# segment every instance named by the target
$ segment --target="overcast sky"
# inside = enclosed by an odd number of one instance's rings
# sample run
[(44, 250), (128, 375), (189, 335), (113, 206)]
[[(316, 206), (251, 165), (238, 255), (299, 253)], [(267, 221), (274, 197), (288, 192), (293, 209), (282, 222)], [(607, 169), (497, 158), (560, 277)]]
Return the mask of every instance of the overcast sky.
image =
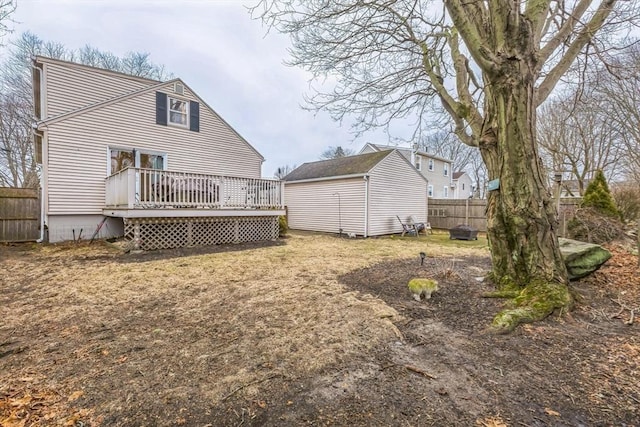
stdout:
[(288, 37), (273, 32), (265, 36), (266, 30), (259, 21), (252, 20), (245, 6), (250, 5), (256, 1), (205, 0), (17, 0), (18, 7), (14, 17), (14, 36), (29, 30), (44, 40), (63, 43), (67, 48), (76, 49), (87, 45), (122, 56), (129, 52), (149, 52), (154, 63), (165, 65), (166, 69), (182, 79), (266, 158), (262, 172), (263, 176), (272, 176), (277, 167), (317, 160), (326, 147), (339, 145), (358, 151), (366, 142), (387, 143), (387, 138), (383, 132), (368, 134), (354, 141), (347, 125), (340, 126), (324, 113), (315, 114), (302, 109), (303, 95), (308, 88), (308, 75), (300, 69), (284, 66), (283, 62), (287, 57)]

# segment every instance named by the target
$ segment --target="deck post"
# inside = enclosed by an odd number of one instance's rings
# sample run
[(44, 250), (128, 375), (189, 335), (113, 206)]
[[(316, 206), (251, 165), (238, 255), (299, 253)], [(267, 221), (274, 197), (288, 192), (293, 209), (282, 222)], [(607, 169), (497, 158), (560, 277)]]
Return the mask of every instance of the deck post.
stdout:
[(136, 198), (136, 192), (138, 185), (136, 178), (136, 168), (127, 168), (127, 180), (126, 178), (127, 185), (127, 206), (129, 209), (133, 209), (135, 204)]
[(234, 243), (240, 243), (239, 223), (239, 220), (240, 219), (236, 218), (234, 220)]
[(141, 239), (140, 222), (135, 220), (134, 225), (134, 236), (133, 240), (134, 244), (134, 250), (140, 250), (141, 246)]
[(223, 175), (220, 179), (219, 196), (219, 204), (220, 208), (224, 207), (224, 202), (226, 195), (226, 191), (225, 178)]
[(188, 220), (187, 225), (187, 247), (190, 247), (194, 245), (193, 232), (193, 220)]

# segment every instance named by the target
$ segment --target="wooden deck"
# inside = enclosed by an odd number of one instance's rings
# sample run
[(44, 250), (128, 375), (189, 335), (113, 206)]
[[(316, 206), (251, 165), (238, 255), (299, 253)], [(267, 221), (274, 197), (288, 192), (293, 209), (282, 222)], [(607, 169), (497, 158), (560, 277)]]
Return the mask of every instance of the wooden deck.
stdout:
[(128, 218), (222, 217), (253, 216), (271, 216), (284, 214), (282, 183), (276, 180), (248, 178), (135, 168), (127, 168), (106, 178), (106, 191), (104, 215), (108, 216)]

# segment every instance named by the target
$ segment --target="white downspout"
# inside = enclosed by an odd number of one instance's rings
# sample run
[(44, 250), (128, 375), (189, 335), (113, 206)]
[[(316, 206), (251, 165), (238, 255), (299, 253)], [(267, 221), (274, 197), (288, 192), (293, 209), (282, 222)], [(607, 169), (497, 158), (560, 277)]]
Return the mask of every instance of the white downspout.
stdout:
[(367, 175), (366, 175), (362, 178), (364, 178), (365, 191), (364, 212), (364, 230), (363, 237), (366, 238), (368, 237), (368, 203), (369, 205), (368, 192), (369, 181)]
[(41, 243), (44, 241), (45, 221), (45, 208), (44, 185), (43, 168), (41, 164), (40, 167), (39, 179), (40, 187), (40, 197), (41, 201), (40, 214), (40, 237), (36, 241), (37, 243)]
[[(430, 223), (429, 212), (429, 196), (428, 194), (429, 180), (427, 180), (426, 195), (425, 199), (426, 199), (425, 207), (426, 209), (425, 214), (426, 222), (429, 223)], [(426, 230), (425, 233), (426, 235)]]
[[(45, 193), (44, 178), (45, 146), (47, 142), (44, 133), (40, 136), (41, 140), (41, 152), (40, 154), (42, 163), (40, 165), (39, 175), (40, 193), (41, 204), (40, 209), (40, 236), (35, 242), (40, 243), (44, 242), (45, 230), (45, 218), (46, 214), (45, 209)], [(36, 66), (32, 60), (32, 73), (38, 73), (39, 77), (38, 81), (40, 85), (39, 90), (40, 99), (38, 101), (40, 105), (40, 117), (35, 117), (35, 121), (39, 121), (46, 117), (44, 95), (44, 74), (42, 69)], [(36, 129), (35, 122), (34, 124), (32, 133), (34, 138)], [(35, 87), (32, 88), (34, 97), (35, 99)], [(32, 82), (35, 80), (32, 74)], [(35, 146), (35, 139), (32, 141)]]

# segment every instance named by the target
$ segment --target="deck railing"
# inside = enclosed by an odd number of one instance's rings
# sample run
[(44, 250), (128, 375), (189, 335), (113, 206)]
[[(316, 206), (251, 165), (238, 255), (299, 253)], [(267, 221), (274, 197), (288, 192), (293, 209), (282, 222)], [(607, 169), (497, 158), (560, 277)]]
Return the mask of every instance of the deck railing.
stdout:
[(126, 168), (106, 178), (106, 207), (136, 209), (161, 208), (228, 208), (232, 209), (245, 208), (263, 209), (282, 208), (282, 189), (281, 182), (267, 179), (246, 178), (135, 168)]

